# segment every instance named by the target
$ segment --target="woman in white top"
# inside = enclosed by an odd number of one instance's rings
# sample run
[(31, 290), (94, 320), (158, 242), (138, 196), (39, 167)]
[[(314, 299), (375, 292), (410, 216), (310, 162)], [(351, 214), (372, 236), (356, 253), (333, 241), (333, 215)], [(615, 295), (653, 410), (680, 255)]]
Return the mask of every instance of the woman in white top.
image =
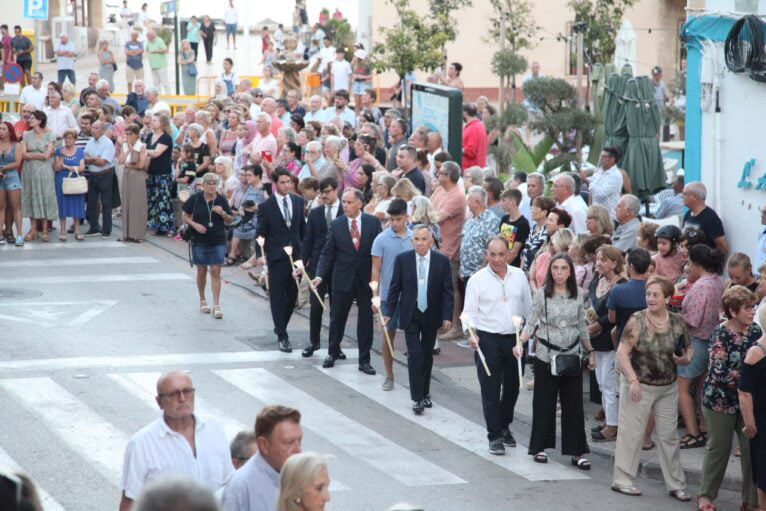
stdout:
[(214, 162), (215, 168), (215, 173), (219, 178), (217, 188), (217, 192), (225, 196), (227, 200), (230, 200), (236, 188), (240, 186), (238, 178), (234, 173), (233, 158), (226, 156), (220, 156), (215, 158)]
[(278, 80), (274, 78), (272, 68), (268, 66), (264, 66), (263, 70), (263, 74), (261, 78), (258, 83), (258, 87), (263, 93), (264, 97), (272, 96), (276, 98), (278, 94), (278, 90), (279, 84)]

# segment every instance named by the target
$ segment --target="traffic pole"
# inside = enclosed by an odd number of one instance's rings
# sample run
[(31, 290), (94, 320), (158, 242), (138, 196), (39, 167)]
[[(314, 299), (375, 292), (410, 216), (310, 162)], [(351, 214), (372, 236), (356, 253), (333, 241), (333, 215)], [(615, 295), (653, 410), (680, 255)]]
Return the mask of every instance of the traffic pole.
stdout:
[(174, 16), (174, 33), (175, 71), (176, 95), (180, 95), (180, 66), (178, 62), (179, 50), (179, 35), (178, 12), (178, 5), (179, 4), (175, 3)]

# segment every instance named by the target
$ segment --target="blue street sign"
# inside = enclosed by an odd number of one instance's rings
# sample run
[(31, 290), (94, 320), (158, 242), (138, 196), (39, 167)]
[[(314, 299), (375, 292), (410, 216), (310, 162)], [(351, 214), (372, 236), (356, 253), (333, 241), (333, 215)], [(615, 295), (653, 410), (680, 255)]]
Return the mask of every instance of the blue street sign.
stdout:
[(49, 4), (48, 0), (24, 0), (24, 12), (23, 16), (27, 18), (43, 20), (48, 20)]
[(161, 3), (161, 14), (164, 16), (177, 12), (177, 0), (170, 0)]
[(6, 64), (3, 68), (3, 76), (4, 80), (8, 83), (16, 83), (20, 82), (23, 73), (22, 69), (17, 63)]

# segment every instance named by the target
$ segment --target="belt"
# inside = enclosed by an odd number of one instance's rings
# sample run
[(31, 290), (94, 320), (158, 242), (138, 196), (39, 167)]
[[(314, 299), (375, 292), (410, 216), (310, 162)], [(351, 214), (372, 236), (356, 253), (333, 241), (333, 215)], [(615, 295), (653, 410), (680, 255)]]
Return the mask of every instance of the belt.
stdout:
[(108, 173), (112, 171), (114, 171), (114, 167), (110, 168), (109, 168), (96, 172), (91, 170), (87, 171), (92, 175), (96, 176), (99, 175), (103, 175)]
[(482, 333), (489, 334), (497, 336), (506, 337), (515, 337), (515, 333), (501, 333), (491, 332), (480, 330), (477, 329), (477, 333)]

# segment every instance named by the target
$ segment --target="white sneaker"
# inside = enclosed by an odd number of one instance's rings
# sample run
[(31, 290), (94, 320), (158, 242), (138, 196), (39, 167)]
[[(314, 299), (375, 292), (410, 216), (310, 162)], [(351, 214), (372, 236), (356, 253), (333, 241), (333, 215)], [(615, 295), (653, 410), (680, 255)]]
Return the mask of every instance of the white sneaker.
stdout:
[(385, 391), (389, 391), (393, 390), (394, 386), (394, 382), (393, 378), (387, 377), (386, 377), (383, 382), (381, 388)]

